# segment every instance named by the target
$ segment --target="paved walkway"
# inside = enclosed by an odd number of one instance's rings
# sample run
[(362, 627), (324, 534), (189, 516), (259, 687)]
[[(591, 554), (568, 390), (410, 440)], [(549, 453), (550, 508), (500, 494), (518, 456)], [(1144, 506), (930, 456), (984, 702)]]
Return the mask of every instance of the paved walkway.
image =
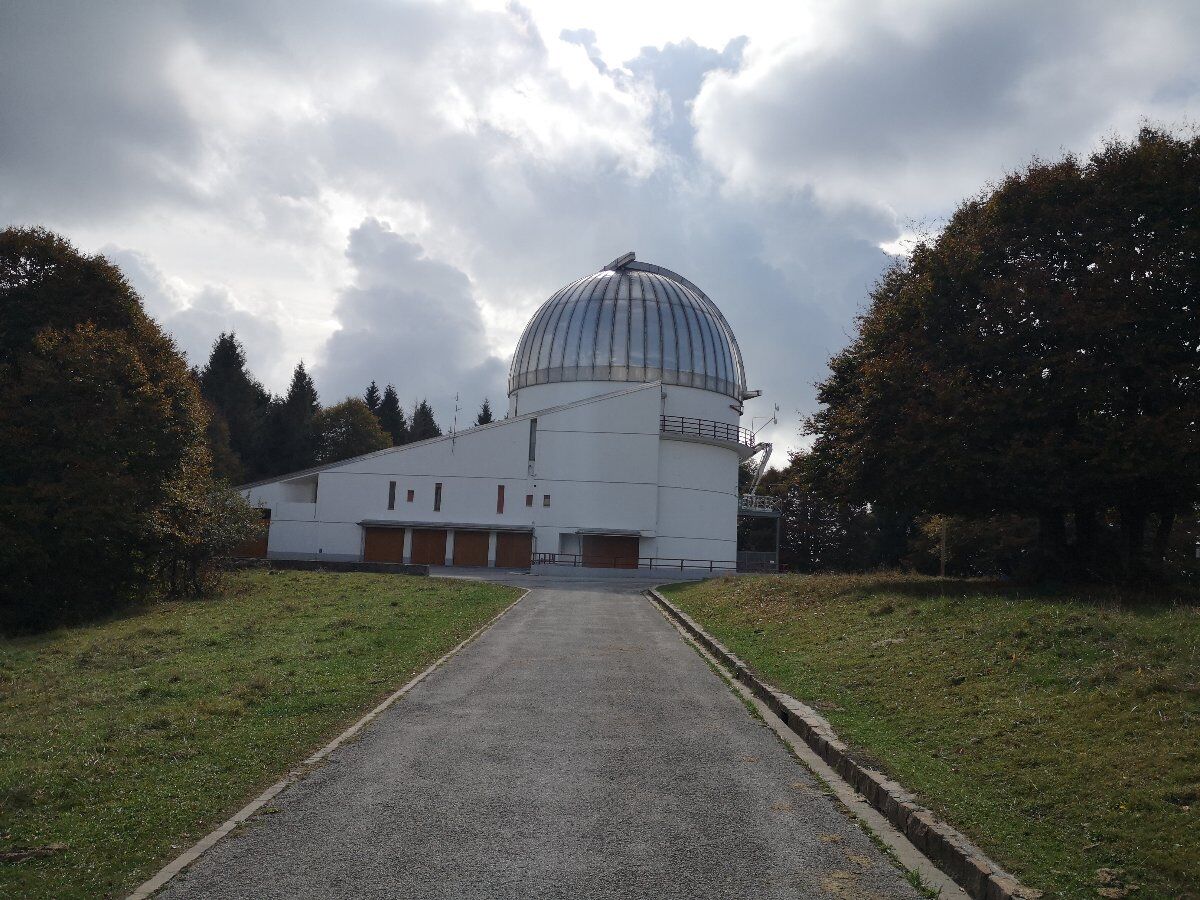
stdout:
[(904, 877), (678, 634), (643, 596), (637, 580), (530, 579), (538, 587), (500, 622), (422, 683), (322, 767), (272, 801), (277, 813), (257, 816), (169, 885), (161, 896), (217, 898), (352, 897), (457, 898), (712, 897), (917, 898)]

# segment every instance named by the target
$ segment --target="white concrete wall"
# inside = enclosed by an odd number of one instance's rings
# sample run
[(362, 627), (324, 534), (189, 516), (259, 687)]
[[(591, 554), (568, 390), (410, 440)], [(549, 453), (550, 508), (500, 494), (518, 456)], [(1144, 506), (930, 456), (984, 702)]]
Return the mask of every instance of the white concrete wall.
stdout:
[[(250, 503), (273, 509), (268, 551), (271, 556), (319, 556), (335, 559), (361, 559), (363, 520), (505, 526), (533, 526), (537, 552), (557, 552), (562, 548), (560, 534), (595, 528), (655, 533), (659, 504), (659, 389), (654, 386), (625, 388), (621, 393), (537, 416), (536, 460), (528, 460), (530, 416), (507, 420), (447, 438), (384, 451), (320, 471), (316, 504), (296, 503), (297, 489), (279, 481), (246, 490)], [(505, 511), (496, 513), (496, 485), (505, 485)], [(387, 510), (388, 482), (396, 481), (396, 509)], [(434, 484), (442, 482), (441, 510), (433, 510)], [(526, 495), (533, 495), (533, 506), (525, 506)], [(406, 502), (409, 489), (414, 490), (414, 502)], [(549, 508), (542, 504), (546, 494), (552, 497)]]
[[(554, 383), (528, 386), (517, 391), (509, 399), (509, 415), (527, 415), (536, 411), (614, 392), (633, 386), (618, 382), (593, 381)], [(707, 419), (736, 425), (739, 421), (738, 404), (732, 397), (695, 388), (668, 384), (660, 387), (665, 397), (661, 414)]]
[(738, 457), (735, 451), (707, 444), (662, 440), (659, 449), (659, 476), (657, 526), (654, 556), (735, 562), (737, 547), (737, 475)]

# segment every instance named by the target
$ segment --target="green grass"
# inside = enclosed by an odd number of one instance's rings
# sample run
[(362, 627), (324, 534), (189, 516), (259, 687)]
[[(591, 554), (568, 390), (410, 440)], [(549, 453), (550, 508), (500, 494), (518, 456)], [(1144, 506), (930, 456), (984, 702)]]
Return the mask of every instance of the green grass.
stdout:
[(109, 897), (131, 888), (360, 715), (513, 601), (518, 590), (475, 582), (402, 576), (258, 571), (231, 575), (223, 592), (213, 599), (151, 606), (116, 619), (32, 637), (0, 640), (0, 851), (66, 845), (43, 856), (0, 862), (0, 897)]
[(1117, 593), (1030, 592), (979, 581), (949, 581), (903, 576), (760, 576), (669, 587), (664, 592), (771, 682), (822, 711), (859, 757), (884, 769), (1031, 886), (1061, 897), (1200, 897), (1200, 607), (1166, 601), (1129, 605)]

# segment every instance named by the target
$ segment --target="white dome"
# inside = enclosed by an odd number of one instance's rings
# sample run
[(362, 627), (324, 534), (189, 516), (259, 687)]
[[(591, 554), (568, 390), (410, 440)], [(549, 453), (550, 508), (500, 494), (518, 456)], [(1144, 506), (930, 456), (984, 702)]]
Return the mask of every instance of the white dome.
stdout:
[(573, 381), (661, 382), (693, 387), (725, 394), (739, 401), (748, 398), (742, 356), (732, 330), (714, 303), (695, 285), (670, 270), (636, 261), (630, 252), (598, 272), (579, 279), (556, 292), (536, 312), (519, 340), (510, 370), (509, 394), (529, 385)]

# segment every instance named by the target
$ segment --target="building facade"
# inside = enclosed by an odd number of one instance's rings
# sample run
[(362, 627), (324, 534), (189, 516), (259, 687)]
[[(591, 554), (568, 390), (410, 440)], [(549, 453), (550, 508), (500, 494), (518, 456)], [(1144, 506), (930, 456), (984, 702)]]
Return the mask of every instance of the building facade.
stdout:
[(527, 567), (533, 559), (621, 567), (649, 564), (732, 568), (737, 561), (738, 465), (756, 452), (753, 436), (739, 425), (744, 401), (758, 394), (747, 390), (743, 362), (734, 334), (714, 303), (697, 287), (671, 271), (636, 261), (631, 253), (553, 294), (534, 315), (517, 346), (510, 369), (508, 415), (493, 423), (244, 486), (242, 492), (269, 520), (265, 552), (270, 557), (483, 566)]

